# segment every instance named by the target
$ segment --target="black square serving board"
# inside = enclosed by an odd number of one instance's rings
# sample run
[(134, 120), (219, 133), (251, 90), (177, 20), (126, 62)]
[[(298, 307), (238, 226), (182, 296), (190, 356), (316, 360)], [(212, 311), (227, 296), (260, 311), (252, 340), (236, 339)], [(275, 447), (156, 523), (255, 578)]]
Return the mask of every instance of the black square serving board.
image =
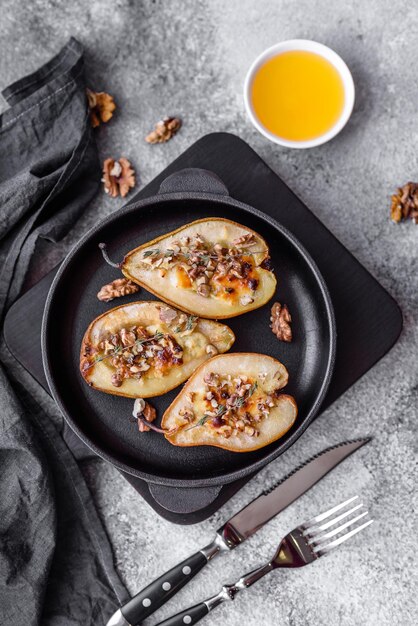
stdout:
[[(169, 175), (184, 168), (199, 167), (215, 172), (226, 185), (231, 196), (248, 204), (272, 216), (296, 236), (312, 256), (327, 283), (335, 311), (337, 331), (337, 354), (334, 373), (328, 393), (320, 410), (325, 409), (379, 360), (395, 343), (402, 329), (402, 314), (397, 304), (389, 294), (294, 194), (286, 185), (244, 141), (231, 134), (214, 133), (202, 137), (129, 201), (132, 202), (157, 193), (161, 182)], [(44, 388), (49, 391), (42, 364), (40, 337), (43, 309), (48, 291), (56, 272), (56, 268), (20, 297), (8, 311), (4, 325), (4, 337), (11, 352)], [(173, 522), (183, 524), (195, 523), (207, 518), (244, 485), (252, 476), (224, 486), (195, 489), (176, 489), (147, 483), (122, 471), (124, 476), (144, 498), (160, 515)], [(94, 453), (82, 443), (64, 422), (62, 435), (76, 458), (80, 460), (93, 457)]]

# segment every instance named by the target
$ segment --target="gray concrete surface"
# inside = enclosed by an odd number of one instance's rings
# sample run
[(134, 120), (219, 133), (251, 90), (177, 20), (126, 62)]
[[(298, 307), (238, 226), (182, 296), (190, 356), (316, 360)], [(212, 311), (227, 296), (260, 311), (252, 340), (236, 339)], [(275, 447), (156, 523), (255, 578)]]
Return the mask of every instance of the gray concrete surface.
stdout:
[[(170, 604), (158, 612), (159, 618), (215, 592), (223, 581), (229, 582), (269, 557), (282, 533), (339, 498), (360, 493), (377, 521), (369, 531), (323, 561), (303, 570), (275, 574), (206, 619), (206, 624), (290, 625), (403, 626), (418, 623), (417, 577), (416, 466), (418, 402), (417, 256), (418, 228), (411, 223), (395, 227), (388, 218), (389, 195), (399, 183), (417, 179), (418, 99), (417, 63), (418, 49), (418, 8), (416, 3), (397, 0), (330, 2), (323, 0), (216, 0), (172, 2), (135, 2), (131, 0), (101, 0), (64, 2), (36, 0), (24, 4), (11, 0), (0, 0), (0, 82), (2, 87), (44, 63), (72, 34), (84, 43), (90, 85), (113, 93), (119, 108), (114, 120), (97, 133), (101, 156), (124, 155), (133, 159), (143, 185), (200, 136), (216, 129), (234, 132), (249, 142), (323, 221), (397, 299), (405, 316), (404, 332), (394, 349), (315, 423), (290, 451), (263, 471), (210, 520), (192, 527), (177, 527), (159, 518), (112, 467), (99, 461), (87, 464), (84, 471), (112, 541), (119, 570), (131, 593), (211, 538), (213, 529), (266, 486), (308, 456), (337, 441), (370, 434), (374, 440), (236, 552), (214, 563)], [(357, 91), (355, 111), (345, 131), (328, 145), (308, 151), (292, 151), (272, 145), (254, 130), (245, 116), (241, 93), (245, 72), (256, 55), (279, 40), (295, 37), (311, 38), (331, 45), (345, 58), (353, 73)], [(54, 250), (43, 247), (32, 272), (33, 278), (45, 272), (89, 226), (123, 204), (102, 195), (90, 206), (70, 236)], [(165, 114), (180, 114), (185, 124), (177, 138), (165, 146), (149, 147), (142, 140), (155, 121)]]

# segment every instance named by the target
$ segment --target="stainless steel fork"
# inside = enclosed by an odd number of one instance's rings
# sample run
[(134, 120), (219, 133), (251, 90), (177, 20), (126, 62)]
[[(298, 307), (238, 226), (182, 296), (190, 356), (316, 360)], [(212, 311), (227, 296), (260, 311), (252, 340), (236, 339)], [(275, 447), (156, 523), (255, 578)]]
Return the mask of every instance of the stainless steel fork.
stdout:
[(216, 595), (196, 605), (161, 622), (156, 626), (182, 626), (195, 624), (217, 606), (226, 601), (234, 600), (237, 594), (241, 591), (248, 588), (268, 573), (278, 568), (295, 568), (307, 565), (327, 554), (336, 547), (371, 524), (374, 520), (370, 519), (360, 524), (357, 523), (368, 515), (368, 511), (364, 510), (362, 502), (348, 508), (359, 496), (355, 496), (298, 526), (283, 538), (272, 560), (260, 567), (244, 575), (235, 584), (223, 586), (222, 590)]

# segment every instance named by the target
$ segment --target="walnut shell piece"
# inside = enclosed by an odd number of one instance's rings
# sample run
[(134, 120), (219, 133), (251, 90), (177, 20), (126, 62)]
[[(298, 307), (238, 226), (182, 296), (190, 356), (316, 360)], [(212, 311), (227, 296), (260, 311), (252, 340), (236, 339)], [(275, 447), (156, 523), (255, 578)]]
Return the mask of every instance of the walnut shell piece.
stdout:
[(154, 130), (149, 133), (145, 138), (145, 142), (152, 144), (160, 143), (164, 143), (168, 141), (177, 133), (180, 128), (182, 124), (181, 119), (174, 117), (165, 117), (164, 119), (159, 121), (155, 126)]
[(90, 117), (92, 128), (99, 126), (102, 122), (107, 123), (112, 117), (116, 107), (113, 97), (105, 92), (95, 92), (87, 88), (86, 90), (87, 94), (88, 103), (90, 110)]
[(273, 304), (271, 311), (271, 328), (273, 332), (280, 341), (288, 342), (292, 342), (292, 330), (290, 324), (292, 320), (290, 313), (286, 305), (282, 305), (278, 302)]
[(110, 158), (106, 159), (103, 164), (103, 176), (102, 181), (104, 184), (104, 191), (112, 197), (117, 197), (119, 194), (122, 198), (126, 196), (130, 189), (135, 187), (136, 182), (135, 173), (128, 159), (122, 157), (118, 160)]
[(140, 287), (130, 280), (125, 278), (119, 278), (106, 285), (102, 286), (100, 290), (97, 294), (97, 298), (101, 301), (105, 302), (109, 302), (115, 298), (122, 297), (128, 295), (133, 294), (139, 291)]

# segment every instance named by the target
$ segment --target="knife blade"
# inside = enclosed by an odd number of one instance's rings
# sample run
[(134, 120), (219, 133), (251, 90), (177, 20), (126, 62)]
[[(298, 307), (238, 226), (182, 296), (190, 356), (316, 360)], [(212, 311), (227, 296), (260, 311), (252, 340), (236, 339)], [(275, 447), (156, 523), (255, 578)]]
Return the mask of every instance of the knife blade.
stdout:
[(371, 438), (364, 438), (345, 442), (335, 445), (310, 458), (274, 485), (264, 491), (232, 517), (216, 532), (215, 540), (168, 571), (139, 592), (123, 606), (115, 612), (108, 622), (106, 626), (134, 626), (141, 622), (171, 598), (216, 555), (234, 549), (308, 490), (343, 460), (368, 442)]
[(233, 549), (252, 535), (274, 517), (307, 491), (343, 460), (370, 440), (370, 438), (365, 438), (344, 442), (328, 448), (309, 459), (271, 487), (264, 491), (225, 523), (217, 532), (229, 549)]

